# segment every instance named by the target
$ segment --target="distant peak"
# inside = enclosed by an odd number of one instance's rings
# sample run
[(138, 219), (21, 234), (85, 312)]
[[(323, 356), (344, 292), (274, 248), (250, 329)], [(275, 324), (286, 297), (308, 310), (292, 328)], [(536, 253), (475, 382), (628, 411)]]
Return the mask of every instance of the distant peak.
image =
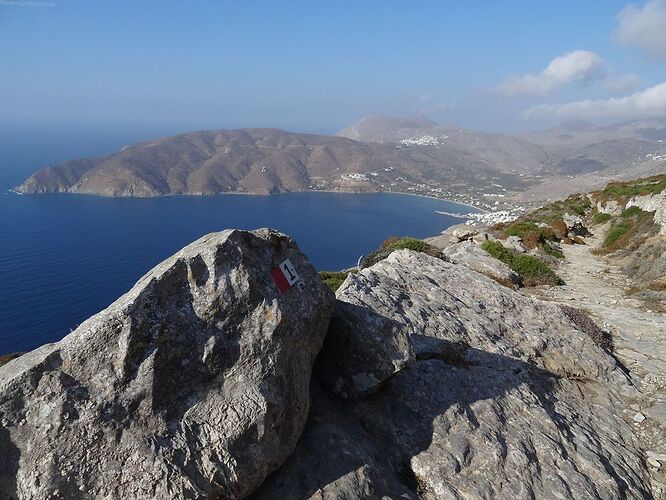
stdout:
[(402, 140), (407, 139), (430, 132), (439, 126), (436, 122), (424, 116), (408, 117), (394, 117), (378, 115), (372, 115), (363, 118), (354, 124), (339, 131), (336, 135), (364, 142), (387, 143), (396, 143)]

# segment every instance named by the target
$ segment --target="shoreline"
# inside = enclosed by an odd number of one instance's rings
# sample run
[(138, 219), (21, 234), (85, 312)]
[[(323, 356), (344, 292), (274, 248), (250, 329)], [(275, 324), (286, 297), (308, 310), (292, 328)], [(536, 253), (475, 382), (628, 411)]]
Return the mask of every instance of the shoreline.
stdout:
[(155, 199), (169, 197), (209, 197), (229, 195), (252, 196), (266, 196), (266, 197), (305, 193), (323, 193), (355, 195), (378, 194), (386, 194), (412, 196), (455, 204), (470, 208), (482, 213), (492, 213), (488, 210), (465, 202), (421, 194), (396, 191), (362, 191), (318, 190), (290, 191), (271, 194), (271, 193), (227, 192), (211, 194), (183, 193), (176, 193), (160, 194), (152, 196), (118, 196), (95, 193), (64, 192), (44, 193), (22, 193), (11, 187), (2, 194), (11, 194), (19, 196), (70, 195), (96, 197), (110, 199)]

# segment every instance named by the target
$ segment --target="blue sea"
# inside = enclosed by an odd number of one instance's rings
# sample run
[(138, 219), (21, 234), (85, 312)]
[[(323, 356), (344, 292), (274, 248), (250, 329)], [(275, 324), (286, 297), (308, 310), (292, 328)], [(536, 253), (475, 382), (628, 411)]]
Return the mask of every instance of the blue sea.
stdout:
[(435, 210), (468, 212), (469, 208), (442, 201), (397, 194), (371, 194), (299, 193), (274, 196), (226, 195), (202, 197), (179, 196), (145, 199), (117, 199), (77, 195), (44, 195), (22, 196), (6, 192), (33, 170), (47, 164), (78, 155), (64, 156), (63, 148), (56, 141), (25, 150), (15, 142), (4, 149), (0, 162), (0, 310), (0, 354), (33, 349), (41, 344), (59, 340), (89, 316), (101, 310), (126, 291), (149, 269), (190, 242), (207, 233), (228, 228), (251, 229), (270, 226), (291, 235), (319, 270), (337, 270), (355, 265), (359, 257), (376, 248), (381, 241), (392, 235), (428, 236), (436, 234), (461, 220), (437, 214)]

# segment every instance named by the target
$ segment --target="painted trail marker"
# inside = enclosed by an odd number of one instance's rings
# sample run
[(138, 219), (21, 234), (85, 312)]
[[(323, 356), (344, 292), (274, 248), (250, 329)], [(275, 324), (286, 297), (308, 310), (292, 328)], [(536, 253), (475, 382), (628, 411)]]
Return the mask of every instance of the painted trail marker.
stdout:
[(280, 292), (284, 293), (296, 283), (300, 280), (300, 276), (299, 276), (290, 260), (287, 259), (271, 270), (271, 274)]

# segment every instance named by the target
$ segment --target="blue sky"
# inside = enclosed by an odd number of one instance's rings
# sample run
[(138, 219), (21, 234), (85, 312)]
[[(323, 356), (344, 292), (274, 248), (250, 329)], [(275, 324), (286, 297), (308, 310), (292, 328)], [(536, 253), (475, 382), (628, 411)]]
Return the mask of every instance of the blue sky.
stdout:
[(42, 2), (0, 0), (0, 123), (5, 126), (32, 127), (104, 127), (175, 132), (196, 129), (265, 126), (328, 134), (368, 114), (411, 116), (423, 113), (439, 122), (492, 131), (514, 131), (539, 128), (570, 119), (586, 119), (600, 123), (666, 113), (666, 60), (666, 0), (650, 0), (630, 5), (625, 1), (571, 2), (420, 1), (291, 2), (233, 1), (90, 1), (57, 0)]

